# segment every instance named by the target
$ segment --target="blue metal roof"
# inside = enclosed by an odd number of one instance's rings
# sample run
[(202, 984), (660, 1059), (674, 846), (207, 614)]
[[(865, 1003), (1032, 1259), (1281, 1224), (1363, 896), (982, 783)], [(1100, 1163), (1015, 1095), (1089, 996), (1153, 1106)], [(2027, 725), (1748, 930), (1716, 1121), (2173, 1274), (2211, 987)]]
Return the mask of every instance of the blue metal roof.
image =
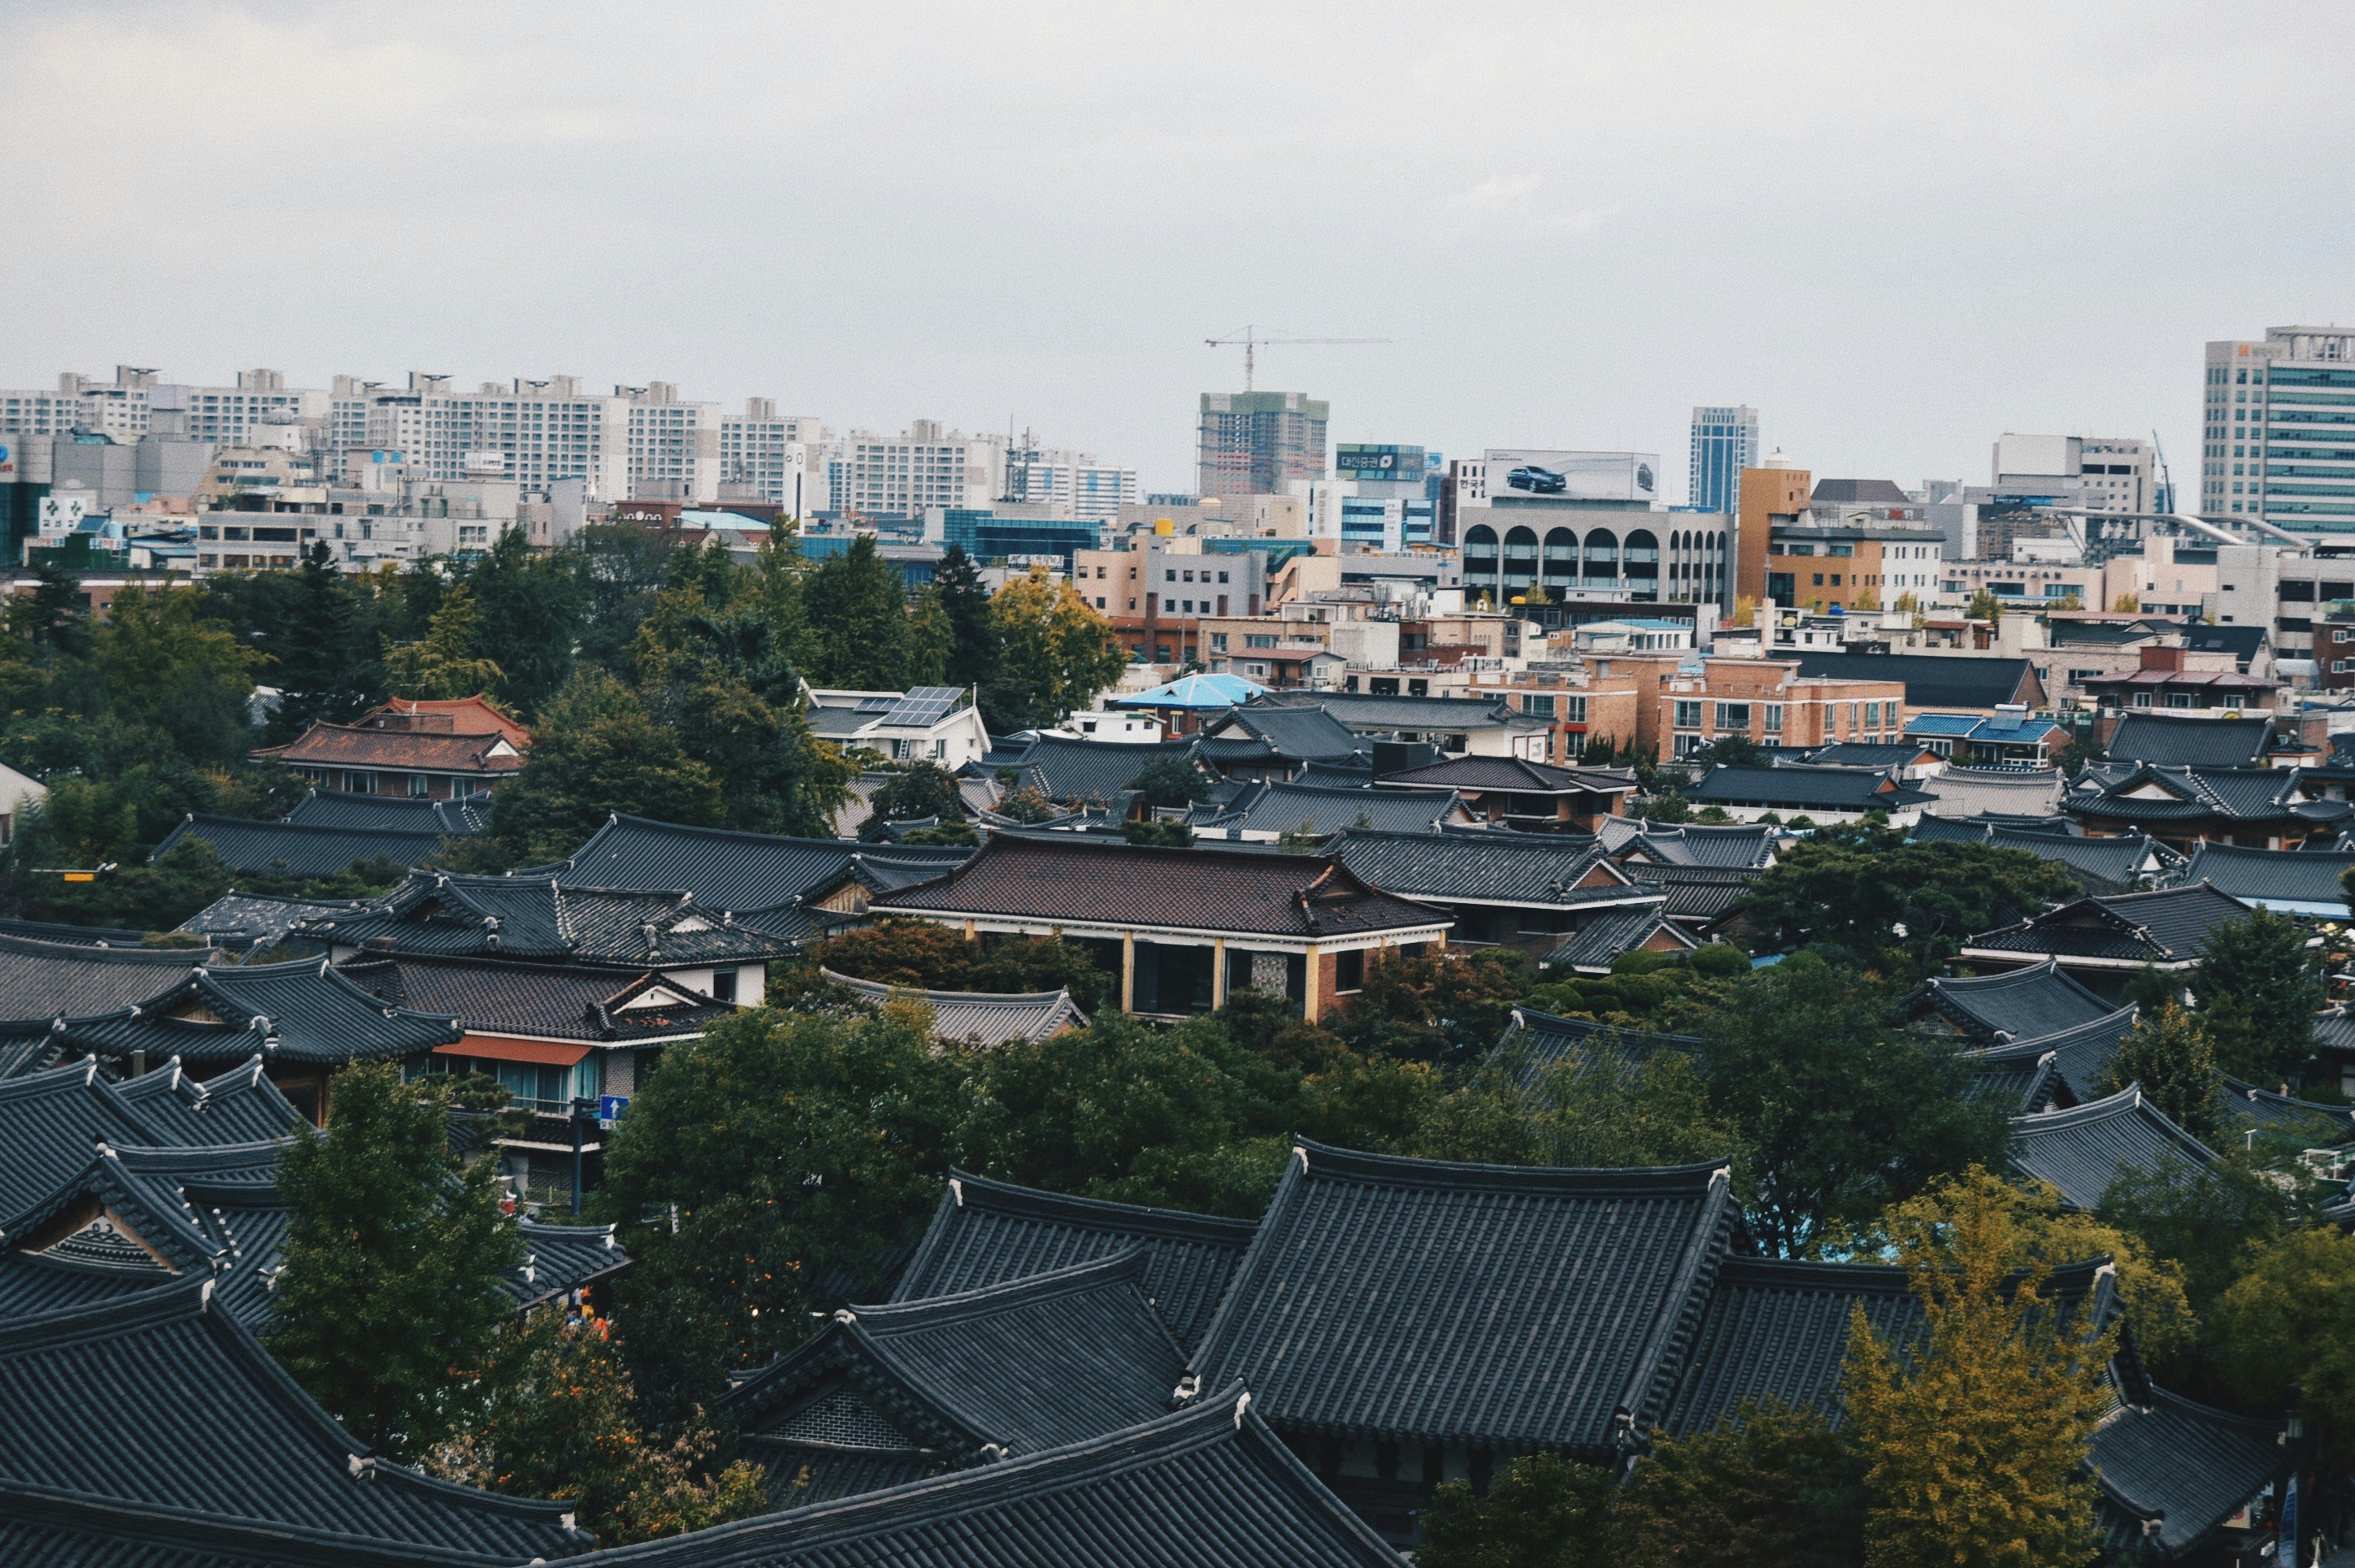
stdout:
[(1114, 708), (1220, 709), (1239, 706), (1266, 689), (1252, 682), (1229, 673), (1193, 674), (1145, 692), (1111, 699), (1108, 706)]

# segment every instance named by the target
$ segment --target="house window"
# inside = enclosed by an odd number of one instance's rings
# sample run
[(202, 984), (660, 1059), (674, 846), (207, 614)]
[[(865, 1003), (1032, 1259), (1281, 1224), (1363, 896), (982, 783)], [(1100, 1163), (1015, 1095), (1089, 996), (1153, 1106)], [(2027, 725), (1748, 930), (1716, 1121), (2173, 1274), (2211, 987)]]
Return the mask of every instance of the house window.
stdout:
[(1750, 725), (1751, 705), (1747, 703), (1719, 702), (1716, 706), (1716, 725), (1720, 731), (1734, 731), (1746, 734)]
[(713, 998), (718, 1001), (731, 1002), (736, 1001), (739, 970), (732, 968), (719, 968), (714, 970), (711, 992)]
[(1868, 701), (1864, 707), (1864, 726), (1869, 729), (1878, 729), (1881, 724), (1881, 704), (1877, 701)]
[(1229, 647), (1228, 634), (1221, 632), (1214, 632), (1210, 634), (1210, 646), (1214, 652), (1227, 652)]
[(1779, 735), (1783, 729), (1784, 706), (1780, 704), (1765, 704), (1764, 709), (1764, 726), (1766, 733), (1771, 736)]
[(1679, 729), (1699, 729), (1701, 724), (1701, 703), (1698, 700), (1677, 699), (1674, 705), (1673, 726)]
[(431, 793), (431, 776), (421, 773), (412, 773), (408, 776), (409, 794), (413, 797), (422, 797), (429, 796)]
[(1587, 721), (1587, 699), (1582, 696), (1572, 696), (1564, 699), (1565, 712), (1564, 717), (1568, 722), (1581, 724)]
[(1522, 698), (1522, 709), (1526, 714), (1550, 719), (1555, 717), (1556, 699), (1553, 695), (1527, 694)]
[(1335, 987), (1337, 994), (1362, 991), (1365, 973), (1365, 954), (1362, 949), (1337, 953), (1335, 957)]

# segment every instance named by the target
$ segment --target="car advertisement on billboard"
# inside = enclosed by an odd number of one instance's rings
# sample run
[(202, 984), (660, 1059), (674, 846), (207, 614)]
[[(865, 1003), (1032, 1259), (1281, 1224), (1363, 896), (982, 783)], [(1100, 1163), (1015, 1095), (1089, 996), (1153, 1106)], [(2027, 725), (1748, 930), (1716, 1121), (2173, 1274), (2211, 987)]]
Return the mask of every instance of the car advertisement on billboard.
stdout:
[(1491, 502), (1515, 500), (1590, 500), (1652, 503), (1658, 501), (1658, 455), (1652, 453), (1526, 449), (1490, 449), (1486, 453), (1487, 495)]

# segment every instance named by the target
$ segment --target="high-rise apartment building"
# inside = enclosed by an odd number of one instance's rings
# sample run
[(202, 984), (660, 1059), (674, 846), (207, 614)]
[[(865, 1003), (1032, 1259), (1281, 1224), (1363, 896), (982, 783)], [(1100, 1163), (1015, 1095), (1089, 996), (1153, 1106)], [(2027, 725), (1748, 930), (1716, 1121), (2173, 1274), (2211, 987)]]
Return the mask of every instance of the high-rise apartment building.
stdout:
[[(331, 393), (328, 431), (338, 446), (399, 449), (412, 477), (447, 481), (503, 477), (517, 483), (524, 493), (544, 495), (557, 482), (579, 478), (592, 503), (629, 497), (634, 457), (668, 478), (674, 468), (651, 451), (633, 454), (633, 395), (590, 393), (571, 375), (483, 384), (473, 394), (454, 390), (448, 376), (411, 373), (405, 390), (394, 391), (339, 376)], [(668, 420), (637, 421), (639, 431), (670, 428)]]
[(2355, 329), (2307, 326), (2270, 327), (2263, 341), (2213, 341), (2206, 345), (2200, 511), (2222, 521), (2248, 517), (2295, 532), (2320, 535), (2355, 533)]
[(857, 515), (921, 517), (928, 507), (978, 509), (988, 507), (999, 493), (1002, 479), (1003, 437), (970, 436), (944, 429), (936, 421), (916, 421), (897, 438), (857, 430), (844, 437), (829, 464), (828, 484), (830, 510)]
[(774, 399), (749, 397), (743, 415), (719, 421), (719, 464), (722, 499), (762, 501), (781, 507), (787, 516), (799, 517), (820, 508), (826, 500), (826, 463), (833, 434), (815, 417), (777, 414)]
[(1738, 507), (1741, 471), (1757, 464), (1760, 456), (1759, 411), (1749, 406), (1696, 407), (1692, 410), (1688, 505), (1705, 513), (1732, 515)]
[(1295, 392), (1252, 391), (1238, 393), (1205, 393), (1200, 396), (1199, 421), (1199, 494), (1204, 496), (1233, 497), (1289, 494), (1295, 482), (1325, 478), (1329, 404)]
[(1107, 522), (1116, 518), (1121, 506), (1137, 502), (1141, 491), (1135, 471), (1103, 465), (1092, 453), (1039, 447), (1028, 432), (1004, 450), (1002, 464), (1003, 484), (996, 498), (1003, 503), (1047, 507), (1052, 514), (1086, 521)]

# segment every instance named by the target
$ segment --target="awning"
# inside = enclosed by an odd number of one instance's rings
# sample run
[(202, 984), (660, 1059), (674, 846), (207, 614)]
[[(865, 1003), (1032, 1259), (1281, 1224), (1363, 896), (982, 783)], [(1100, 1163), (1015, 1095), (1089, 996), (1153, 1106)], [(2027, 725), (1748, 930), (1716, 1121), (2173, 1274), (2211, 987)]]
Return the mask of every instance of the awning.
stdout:
[(571, 1067), (589, 1054), (591, 1049), (590, 1045), (527, 1040), (491, 1036), (468, 1035), (456, 1044), (437, 1047), (432, 1053), (487, 1060)]

